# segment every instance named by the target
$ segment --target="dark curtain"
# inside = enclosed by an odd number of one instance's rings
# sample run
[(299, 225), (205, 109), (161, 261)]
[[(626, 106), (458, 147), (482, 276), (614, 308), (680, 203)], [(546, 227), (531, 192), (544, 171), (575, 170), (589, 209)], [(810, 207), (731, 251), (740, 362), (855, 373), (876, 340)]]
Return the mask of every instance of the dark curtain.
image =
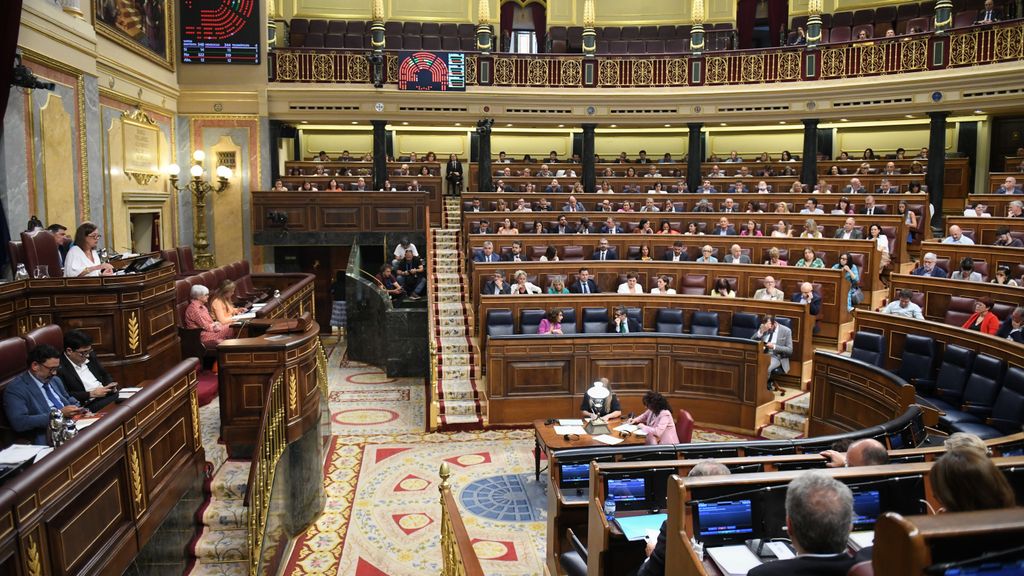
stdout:
[(538, 3), (534, 3), (528, 6), (532, 11), (532, 16), (537, 42), (538, 52), (546, 52), (546, 44), (545, 40), (546, 32), (546, 10), (544, 6)]
[[(13, 73), (14, 58), (17, 46), (22, 6), (22, 0), (7, 0), (0, 8), (0, 21), (7, 24), (0, 24), (0, 126), (2, 126), (11, 91), (10, 85)], [(7, 264), (8, 254), (6, 248), (10, 238), (5, 211), (2, 204), (0, 204), (0, 269)]]
[(745, 49), (753, 48), (753, 34), (756, 16), (756, 9), (758, 0), (739, 0), (737, 8), (737, 20), (736, 24), (739, 40), (739, 49)]
[(769, 32), (772, 46), (780, 46), (780, 36), (781, 32), (786, 26), (788, 14), (788, 0), (769, 0)]
[(510, 47), (510, 41), (513, 29), (514, 11), (517, 4), (513, 2), (507, 2), (501, 6), (500, 15), (500, 32), (499, 51), (507, 51)]

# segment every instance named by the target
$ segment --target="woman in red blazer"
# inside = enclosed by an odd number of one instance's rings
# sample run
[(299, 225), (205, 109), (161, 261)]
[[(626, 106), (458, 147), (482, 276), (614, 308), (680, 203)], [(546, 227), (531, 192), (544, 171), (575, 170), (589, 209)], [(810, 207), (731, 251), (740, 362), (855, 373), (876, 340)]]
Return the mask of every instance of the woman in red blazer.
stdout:
[(1000, 324), (999, 320), (990, 310), (993, 303), (990, 297), (984, 296), (975, 301), (975, 311), (964, 324), (963, 328), (993, 335), (997, 333)]

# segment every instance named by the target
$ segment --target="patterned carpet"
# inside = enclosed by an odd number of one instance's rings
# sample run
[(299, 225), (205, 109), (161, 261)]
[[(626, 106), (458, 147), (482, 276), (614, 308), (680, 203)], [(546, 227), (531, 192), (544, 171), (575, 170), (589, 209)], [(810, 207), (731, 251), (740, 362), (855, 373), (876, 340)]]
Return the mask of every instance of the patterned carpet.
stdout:
[[(377, 368), (355, 362), (340, 362), (337, 349), (330, 362), (330, 401), (334, 439), (325, 464), (325, 484), (328, 500), (323, 515), (295, 541), (284, 573), (301, 575), (418, 576), (440, 572), (438, 483), (439, 464), (447, 460), (453, 472), (450, 481), (470, 536), (487, 575), (542, 575), (545, 553), (546, 495), (542, 487), (533, 481), (533, 430), (499, 430), (441, 433), (424, 433), (425, 401), (422, 379), (391, 379)], [(694, 438), (700, 441), (734, 440), (739, 437), (708, 431), (697, 431)]]

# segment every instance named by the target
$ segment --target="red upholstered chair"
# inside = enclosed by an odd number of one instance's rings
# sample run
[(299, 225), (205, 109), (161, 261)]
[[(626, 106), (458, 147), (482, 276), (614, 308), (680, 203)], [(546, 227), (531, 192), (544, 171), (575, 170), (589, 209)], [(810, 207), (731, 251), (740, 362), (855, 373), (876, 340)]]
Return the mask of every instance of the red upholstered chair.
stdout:
[(49, 324), (31, 331), (24, 336), (26, 342), (27, 350), (31, 351), (41, 344), (47, 344), (54, 347), (59, 351), (63, 351), (64, 347), (63, 342), (63, 334), (61, 328), (55, 324)]
[(161, 250), (160, 256), (163, 260), (171, 262), (174, 264), (177, 275), (181, 275), (181, 270), (179, 262), (178, 255), (177, 251), (173, 249), (168, 249), (166, 250)]
[(950, 300), (944, 319), (945, 324), (958, 327), (962, 326), (974, 312), (975, 299), (956, 296), (952, 296)]
[(178, 259), (180, 266), (180, 275), (193, 275), (204, 270), (195, 268), (192, 247), (187, 245), (177, 247)]
[[(25, 340), (19, 337), (12, 337), (0, 341), (0, 396), (4, 389), (11, 380), (25, 371), (27, 367), (28, 350)], [(4, 410), (0, 410), (0, 443), (5, 446), (11, 444), (15, 438), (15, 434), (7, 423)]]
[(36, 266), (44, 265), (48, 267), (48, 273), (50, 277), (63, 277), (55, 236), (47, 230), (38, 230), (33, 232), (22, 232), (21, 236), (24, 252), (26, 269), (31, 277), (35, 277)]
[(830, 43), (838, 43), (851, 41), (851, 28), (848, 26), (834, 26), (830, 31)]
[(867, 561), (860, 562), (851, 567), (847, 572), (847, 576), (874, 576), (872, 560), (865, 560)]
[(677, 409), (677, 419), (675, 425), (679, 443), (688, 443), (692, 441), (693, 430), (694, 426), (694, 421), (689, 412), (683, 409)]
[(12, 240), (8, 242), (8, 253), (12, 274), (12, 278), (17, 268), (18, 264), (25, 264), (25, 255), (23, 245), (21, 241)]
[(289, 46), (294, 47), (302, 47), (304, 44), (306, 34), (308, 30), (309, 20), (294, 18), (290, 21), (289, 30)]
[(211, 289), (211, 292), (214, 288), (218, 288), (228, 279), (228, 275), (226, 267), (220, 267), (214, 269), (210, 271), (213, 275), (214, 279), (213, 278), (214, 285)]

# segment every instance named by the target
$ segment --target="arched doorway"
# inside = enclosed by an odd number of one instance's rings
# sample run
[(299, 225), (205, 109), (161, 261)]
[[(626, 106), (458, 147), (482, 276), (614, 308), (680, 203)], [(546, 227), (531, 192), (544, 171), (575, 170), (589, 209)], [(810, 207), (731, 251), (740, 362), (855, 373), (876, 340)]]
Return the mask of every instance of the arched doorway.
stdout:
[(500, 16), (501, 50), (506, 52), (523, 53), (537, 53), (546, 51), (546, 0), (504, 0), (501, 4)]

